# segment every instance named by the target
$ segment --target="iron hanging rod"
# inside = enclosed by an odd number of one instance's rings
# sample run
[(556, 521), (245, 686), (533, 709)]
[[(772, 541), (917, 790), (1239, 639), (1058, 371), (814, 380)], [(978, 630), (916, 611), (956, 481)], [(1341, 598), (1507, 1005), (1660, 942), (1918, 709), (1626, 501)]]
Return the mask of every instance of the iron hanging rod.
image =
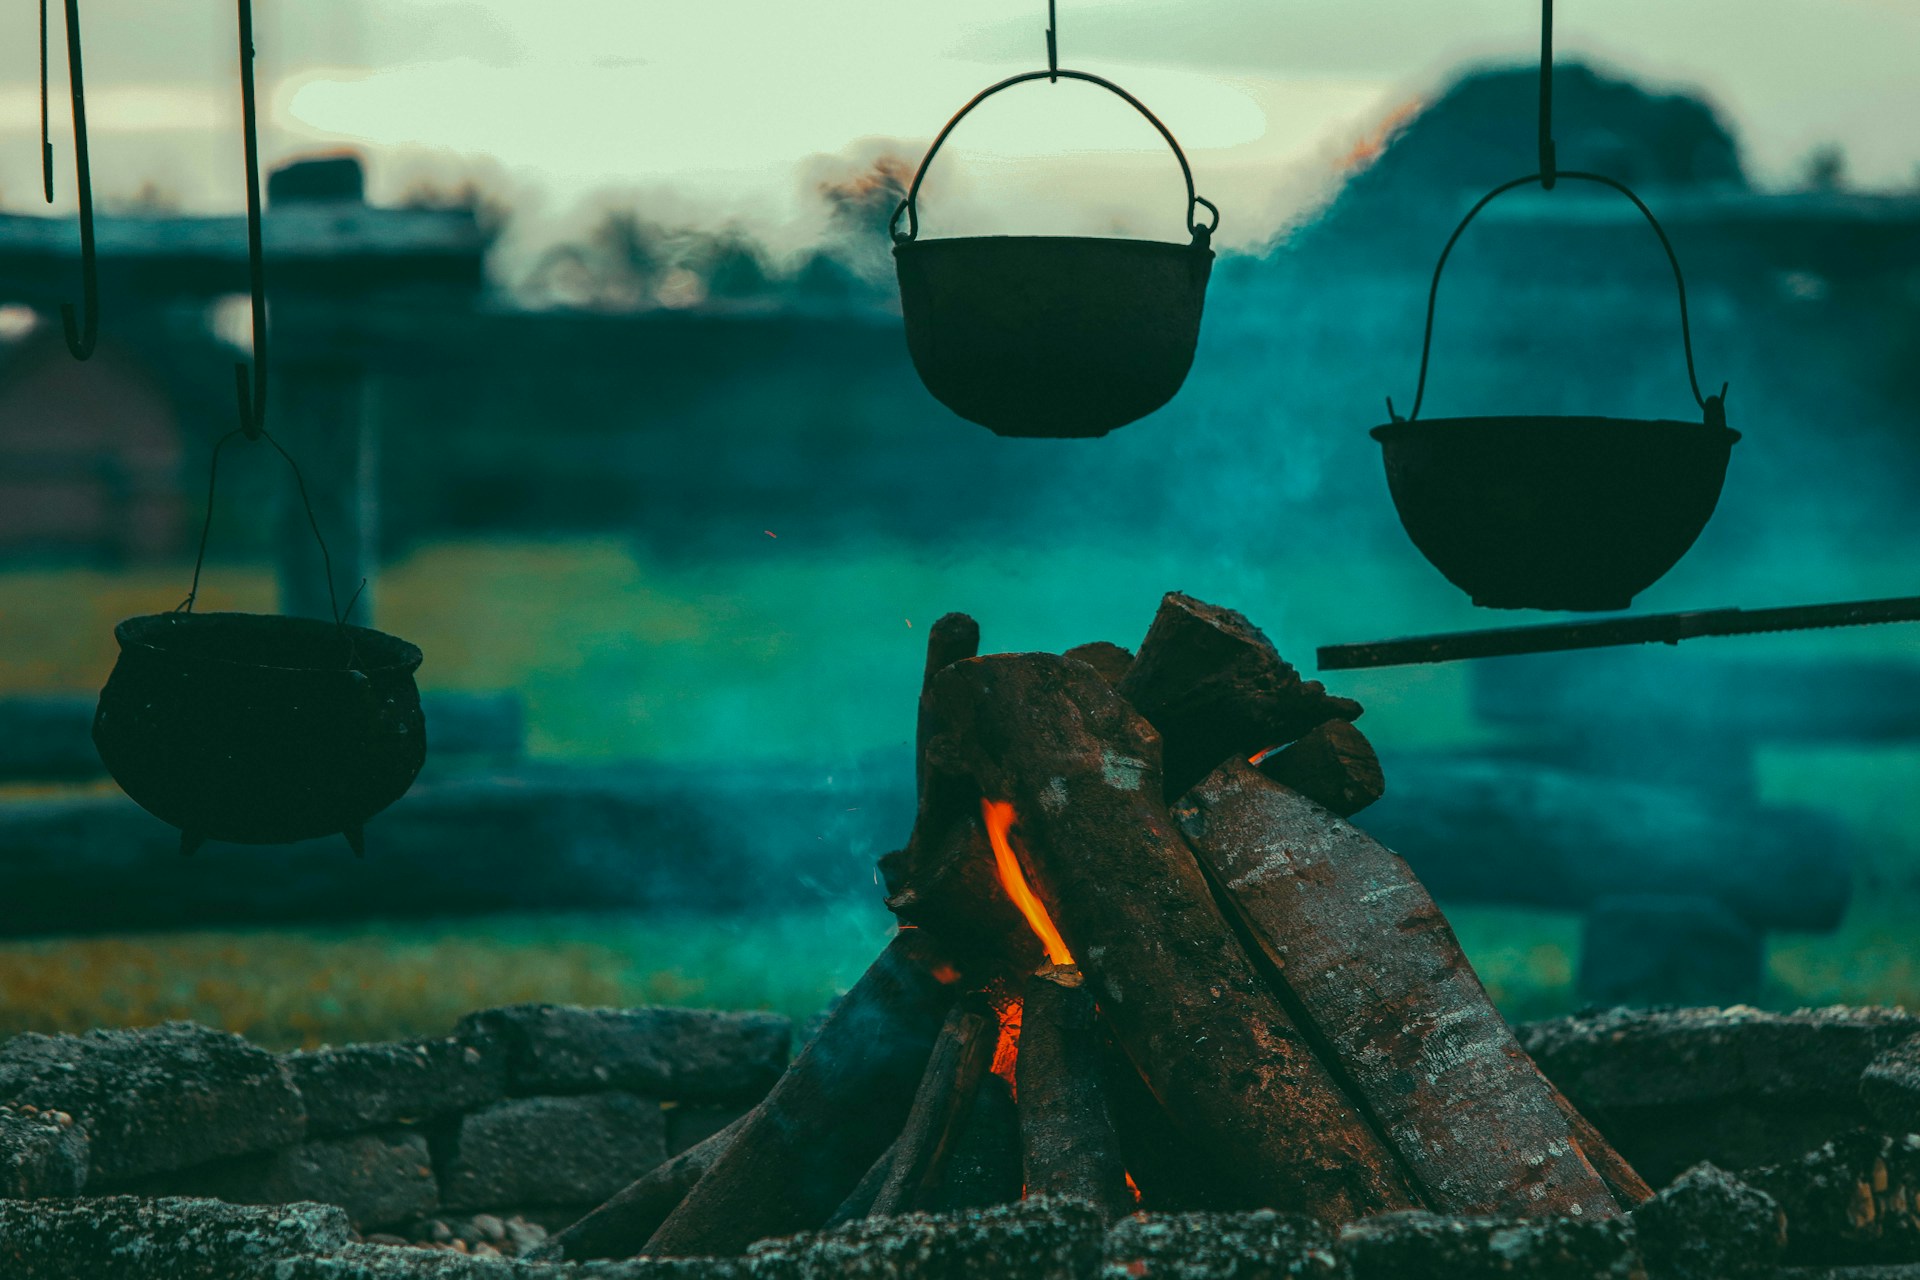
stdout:
[(253, 23), (250, 0), (238, 0), (238, 21), (244, 149), (247, 178), (247, 209), (252, 335), (252, 363), (236, 362), (235, 371), (241, 429), (249, 440), (257, 440), (265, 429), (267, 402), (267, 366), (268, 346), (254, 73)]
[(1673, 645), (1687, 639), (1920, 621), (1920, 596), (1753, 609), (1724, 608), (1478, 630), (1319, 647), (1317, 655), (1319, 670), (1346, 670), (1444, 662), (1637, 644), (1663, 643)]
[(1050, 83), (1057, 83), (1058, 62), (1057, 49), (1057, 25), (1055, 0), (1048, 0), (1048, 25), (1045, 33)]
[[(84, 361), (93, 354), (98, 338), (98, 280), (85, 101), (78, 0), (65, 0), (65, 10), (72, 117), (74, 134), (78, 211), (80, 228), (84, 318), (77, 320), (74, 305), (64, 302), (61, 307), (65, 342), (73, 358)], [(43, 189), (48, 203), (53, 200), (52, 149), (48, 129), (48, 78), (46, 2), (41, 0), (41, 76)]]
[(50, 204), (54, 201), (52, 145), (50, 139), (49, 113), (47, 0), (39, 0), (40, 112), (43, 171), (43, 189), (45, 201)]
[(1541, 49), (1539, 83), (1538, 144), (1540, 181), (1544, 190), (1552, 190), (1556, 184), (1557, 176), (1556, 150), (1552, 135), (1553, 88), (1553, 0), (1542, 0)]

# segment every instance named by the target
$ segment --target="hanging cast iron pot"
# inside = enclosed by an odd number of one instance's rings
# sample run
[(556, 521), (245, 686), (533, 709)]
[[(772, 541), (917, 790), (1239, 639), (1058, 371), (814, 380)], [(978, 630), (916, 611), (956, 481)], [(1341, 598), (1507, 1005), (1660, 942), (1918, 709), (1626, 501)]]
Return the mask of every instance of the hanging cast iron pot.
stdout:
[[(1409, 537), (1430, 563), (1481, 607), (1579, 611), (1624, 610), (1636, 594), (1662, 577), (1690, 548), (1716, 508), (1736, 432), (1725, 425), (1724, 394), (1702, 397), (1694, 367), (1684, 276), (1668, 237), (1648, 206), (1624, 184), (1599, 174), (1556, 170), (1551, 132), (1551, 0), (1543, 0), (1540, 138), (1541, 171), (1497, 186), (1470, 209), (1447, 242), (1436, 267), (1429, 296), (1418, 387), (1411, 415), (1394, 419), (1370, 432), (1381, 443), (1391, 495)], [(1459, 237), (1488, 204), (1507, 191), (1536, 184), (1550, 191), (1561, 178), (1597, 184), (1625, 195), (1643, 215), (1664, 248), (1676, 283), (1688, 378), (1702, 421), (1537, 415), (1420, 419), (1441, 273)]]
[[(1006, 437), (1097, 437), (1155, 411), (1177, 394), (1192, 364), (1213, 256), (1209, 240), (1218, 223), (1218, 208), (1196, 193), (1189, 163), (1169, 129), (1133, 96), (1103, 77), (1054, 66), (1054, 32), (1048, 29), (1050, 69), (1008, 77), (977, 94), (939, 131), (890, 221), (909, 353), (930, 393), (958, 415)], [(990, 236), (919, 240), (918, 193), (933, 158), (960, 120), (989, 97), (1016, 84), (1064, 78), (1105, 87), (1140, 112), (1171, 146), (1185, 180), (1188, 244), (1109, 238), (1046, 236)], [(1204, 225), (1197, 219), (1201, 207), (1212, 215)]]
[(183, 854), (210, 838), (249, 844), (281, 843), (341, 833), (357, 854), (364, 852), (363, 823), (406, 792), (425, 762), (425, 728), (414, 674), (422, 659), (416, 646), (381, 632), (345, 624), (335, 600), (332, 621), (233, 613), (193, 614), (206, 549), (220, 452), (237, 437), (267, 441), (291, 467), (333, 596), (332, 566), (296, 462), (265, 429), (267, 337), (249, 0), (238, 0), (255, 367), (236, 366), (241, 426), (222, 437), (213, 451), (205, 521), (189, 595), (176, 612), (127, 618), (114, 631), (121, 651), (98, 702), (92, 737), (110, 775), (135, 802), (182, 831)]

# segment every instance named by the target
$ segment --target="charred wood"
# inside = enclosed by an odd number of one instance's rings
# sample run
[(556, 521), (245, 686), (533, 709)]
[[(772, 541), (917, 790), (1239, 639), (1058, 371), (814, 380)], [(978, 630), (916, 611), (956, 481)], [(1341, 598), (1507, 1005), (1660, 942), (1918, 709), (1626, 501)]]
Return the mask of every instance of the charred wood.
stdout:
[(735, 1139), (644, 1246), (650, 1255), (683, 1256), (741, 1253), (751, 1241), (818, 1227), (835, 1211), (882, 1150), (899, 1134), (953, 993), (933, 975), (945, 962), (923, 931), (903, 930), (847, 994), (764, 1100), (748, 1115)]
[(1567, 1119), (1577, 1145), (1600, 1177), (1621, 1209), (1629, 1211), (1653, 1198), (1655, 1191), (1603, 1134), (1558, 1088), (1547, 1081), (1555, 1102)]
[(700, 1142), (660, 1164), (581, 1219), (564, 1229), (540, 1247), (537, 1260), (552, 1261), (633, 1257), (725, 1150), (731, 1146), (751, 1116), (749, 1112)]
[(889, 1154), (887, 1175), (877, 1190), (869, 1214), (895, 1214), (927, 1206), (941, 1178), (956, 1137), (992, 1057), (998, 1022), (990, 1014), (968, 1002), (953, 1007), (935, 1042), (907, 1119)]
[(977, 794), (1012, 804), (1020, 819), (1024, 872), (1084, 971), (1105, 1018), (1152, 1089), (1197, 1147), (1260, 1202), (1340, 1221), (1415, 1203), (1392, 1158), (1257, 976), (1163, 806), (1159, 740), (1152, 728), (1087, 665), (1050, 654), (989, 655), (938, 673), (929, 691), (944, 729), (927, 750), (934, 769), (963, 778)]
[(1018, 1110), (1008, 1085), (999, 1075), (987, 1073), (976, 1091), (946, 1167), (945, 1174), (926, 1207), (935, 1211), (952, 1211), (1014, 1202), (1021, 1198), (1023, 1184)]
[(1357, 702), (1329, 695), (1318, 681), (1303, 681), (1295, 669), (1282, 660), (1267, 637), (1241, 614), (1176, 593), (1167, 593), (1119, 691), (1158, 731), (1164, 743), (1164, 777), (1168, 801), (1178, 797), (1228, 757), (1246, 758), (1262, 750), (1290, 742), (1330, 719), (1354, 720), (1363, 710)]
[(1139, 1208), (1156, 1212), (1251, 1209), (1259, 1207), (1245, 1190), (1228, 1184), (1200, 1150), (1176, 1127), (1109, 1031), (1102, 1044), (1100, 1068), (1103, 1086), (1126, 1169), (1140, 1192)]
[(1346, 819), (1383, 796), (1386, 784), (1380, 763), (1368, 739), (1348, 721), (1335, 719), (1324, 723), (1291, 744), (1258, 760), (1259, 772)]
[(1110, 1222), (1135, 1208), (1103, 1086), (1100, 1065), (1102, 1033), (1092, 993), (1077, 968), (1049, 965), (1035, 974), (1025, 986), (1016, 1079), (1022, 1143), (1025, 1194), (1084, 1200), (1095, 1205)]
[(1611, 1217), (1618, 1206), (1579, 1149), (1551, 1088), (1493, 1007), (1441, 913), (1403, 860), (1330, 812), (1236, 760), (1222, 766), (1174, 807), (1173, 815), (1225, 903), (1266, 960), (1270, 978), (1320, 1041), (1436, 1211), (1470, 1215)]

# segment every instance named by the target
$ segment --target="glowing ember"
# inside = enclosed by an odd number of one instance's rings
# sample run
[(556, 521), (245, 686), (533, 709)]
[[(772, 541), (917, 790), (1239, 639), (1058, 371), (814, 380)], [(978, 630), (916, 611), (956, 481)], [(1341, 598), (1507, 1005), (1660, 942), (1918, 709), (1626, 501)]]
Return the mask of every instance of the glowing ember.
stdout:
[(1044, 907), (1034, 894), (1025, 879), (1011, 845), (1010, 832), (1017, 819), (1011, 803), (982, 799), (982, 810), (1000, 881), (1035, 933), (1041, 939), (1051, 963), (1070, 966), (1075, 963), (1065, 943)]
[(1125, 1183), (1134, 1203), (1137, 1205), (1141, 1202), (1142, 1196), (1141, 1192), (1130, 1172), (1124, 1172)]
[(1249, 763), (1257, 767), (1262, 761), (1282, 748), (1277, 746), (1267, 748), (1255, 753), (1249, 757)]
[(1011, 1095), (1016, 1088), (1015, 1073), (1022, 1020), (1023, 1004), (1019, 998), (1013, 998), (998, 1003), (995, 1010), (999, 1021), (998, 1034), (990, 1071), (1004, 1080)]

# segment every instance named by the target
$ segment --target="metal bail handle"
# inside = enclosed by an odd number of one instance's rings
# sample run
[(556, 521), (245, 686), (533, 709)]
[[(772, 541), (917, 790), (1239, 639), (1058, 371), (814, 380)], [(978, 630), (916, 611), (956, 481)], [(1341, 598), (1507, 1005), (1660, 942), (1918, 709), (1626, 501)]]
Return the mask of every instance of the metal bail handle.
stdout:
[[(963, 118), (988, 98), (1012, 86), (1036, 80), (1072, 79), (1096, 85), (1113, 93), (1137, 110), (1165, 139), (1179, 163), (1187, 191), (1186, 225), (1195, 242), (1204, 244), (1219, 225), (1219, 209), (1197, 193), (1189, 162), (1171, 131), (1142, 102), (1113, 82), (1093, 74), (1051, 66), (1046, 70), (1019, 74), (995, 83), (979, 93), (958, 111), (939, 132), (923, 158), (906, 195), (895, 209), (889, 224), (889, 233), (897, 244), (911, 243), (918, 237), (917, 196), (928, 169), (945, 140)], [(1212, 215), (1209, 222), (1201, 225), (1197, 219), (1198, 210), (1203, 207)], [(902, 213), (907, 215), (907, 230), (903, 233), (898, 229)]]
[(1685, 358), (1691, 392), (1709, 426), (1725, 427), (1724, 401), (1728, 387), (1725, 383), (1717, 395), (1703, 397), (1697, 380), (1691, 339), (1688, 300), (1682, 269), (1668, 237), (1650, 208), (1628, 187), (1612, 178), (1589, 172), (1559, 170), (1554, 173), (1536, 173), (1501, 184), (1485, 195), (1471, 208), (1448, 239), (1439, 258), (1430, 288), (1416, 397), (1411, 413), (1403, 420), (1394, 409), (1391, 396), (1387, 400), (1390, 418), (1394, 422), (1418, 420), (1428, 373), (1437, 297), (1442, 273), (1461, 235), (1487, 205), (1498, 197), (1514, 189), (1536, 183), (1548, 189), (1556, 178), (1596, 183), (1623, 194), (1635, 205), (1656, 234), (1669, 262), (1676, 284)]

